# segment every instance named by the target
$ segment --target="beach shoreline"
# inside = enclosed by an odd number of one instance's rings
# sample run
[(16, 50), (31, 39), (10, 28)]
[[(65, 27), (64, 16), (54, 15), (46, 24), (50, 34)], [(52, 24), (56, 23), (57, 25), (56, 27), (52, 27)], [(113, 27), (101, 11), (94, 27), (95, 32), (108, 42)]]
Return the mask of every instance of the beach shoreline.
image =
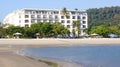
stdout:
[[(46, 39), (0, 39), (0, 64), (1, 62), (0, 66), (5, 67), (17, 67), (15, 66), (20, 67), (18, 66), (22, 67), (26, 67), (26, 64), (29, 66), (30, 64), (30, 67), (34, 67), (35, 64), (36, 66), (37, 67), (48, 67), (50, 66), (46, 64), (42, 62), (37, 63), (39, 62), (37, 61), (28, 59), (28, 58), (23, 55), (22, 55), (18, 52), (22, 49), (20, 48), (27, 48), (42, 47), (52, 47), (67, 46), (101, 46), (108, 45), (106, 46), (113, 45), (120, 45), (120, 38), (93, 38), (77, 39), (54, 39), (48, 38)], [(42, 59), (50, 62), (57, 63), (58, 65), (62, 65), (64, 67), (71, 67), (75, 66), (78, 67), (80, 66), (77, 66), (77, 64), (57, 60), (45, 59), (44, 58)], [(19, 62), (16, 62), (16, 60), (19, 60)], [(11, 64), (12, 63), (12, 66), (10, 66)], [(27, 63), (25, 63), (23, 62), (27, 62)], [(14, 54), (11, 53), (16, 53)], [(66, 65), (71, 65), (69, 66)], [(81, 67), (83, 67), (82, 65)], [(11, 61), (12, 59), (12, 62)], [(22, 64), (23, 63), (23, 66)]]
[(120, 41), (119, 43), (120, 39), (120, 38), (91, 38), (77, 39), (54, 39), (48, 38), (44, 39), (0, 39), (0, 46), (4, 45), (2, 46), (9, 46), (7, 45), (12, 46), (30, 46), (35, 47), (35, 46), (39, 47), (37, 46), (44, 47), (51, 46), (49, 47), (54, 46), (52, 47), (57, 46), (82, 46), (86, 45), (84, 46), (88, 45), (86, 46), (92, 45), (96, 45), (94, 46), (99, 45), (120, 45)]
[(14, 48), (8, 47), (0, 47), (0, 66), (3, 67), (49, 67), (49, 65), (45, 64), (45, 63), (34, 60), (30, 59), (25, 56), (15, 53), (20, 50)]
[(54, 67), (84, 67), (84, 64), (75, 62), (73, 61), (67, 61), (53, 58), (49, 58), (43, 57), (45, 58), (41, 57), (37, 58), (32, 56), (28, 56), (24, 55), (27, 57), (31, 59), (39, 61), (47, 64)]
[(21, 51), (22, 49), (21, 48), (17, 49), (19, 48), (7, 47), (1, 47), (0, 50), (0, 66), (5, 67), (29, 67), (27, 66), (32, 67), (49, 67), (53, 66), (54, 67), (74, 67), (72, 66), (77, 67), (84, 67), (79, 64), (72, 62), (70, 62), (62, 60), (49, 58), (50, 59), (46, 58), (38, 58), (28, 55), (24, 54), (23, 55)]

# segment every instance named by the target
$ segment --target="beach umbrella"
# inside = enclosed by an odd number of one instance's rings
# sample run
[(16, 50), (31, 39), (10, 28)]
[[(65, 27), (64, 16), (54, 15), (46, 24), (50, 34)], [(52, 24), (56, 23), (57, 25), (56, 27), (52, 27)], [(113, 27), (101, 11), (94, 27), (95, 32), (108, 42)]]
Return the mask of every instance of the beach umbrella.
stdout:
[(117, 38), (119, 36), (115, 34), (109, 34), (108, 36), (111, 38)]
[(40, 34), (38, 33), (35, 34), (36, 38), (39, 38)]
[(20, 38), (18, 37), (22, 35), (22, 34), (18, 32), (17, 32), (13, 34), (15, 38)]
[(89, 35), (85, 33), (81, 36), (89, 36)]
[(97, 36), (99, 34), (94, 33), (90, 35), (94, 36)]
[(37, 33), (34, 35), (38, 36), (41, 34)]
[(17, 32), (12, 35), (23, 35), (21, 33)]

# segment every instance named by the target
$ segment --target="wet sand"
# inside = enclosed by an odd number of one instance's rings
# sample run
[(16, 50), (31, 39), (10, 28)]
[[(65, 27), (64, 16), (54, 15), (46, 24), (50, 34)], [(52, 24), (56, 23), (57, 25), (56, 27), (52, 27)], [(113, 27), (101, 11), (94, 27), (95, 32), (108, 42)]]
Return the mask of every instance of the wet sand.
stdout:
[(42, 60), (49, 61), (55, 63), (59, 64), (58, 65), (58, 67), (85, 67), (84, 64), (80, 63), (78, 63), (66, 61), (56, 59), (52, 59), (48, 58), (50, 59), (46, 58), (39, 58)]
[(33, 60), (30, 59), (19, 55), (11, 54), (0, 54), (0, 66), (3, 67), (49, 67), (47, 64), (43, 63)]
[(18, 49), (6, 47), (1, 47), (0, 50), (0, 67), (49, 67), (47, 64), (34, 60), (27, 58), (27, 57), (16, 54), (15, 51)]
[[(51, 67), (51, 65), (46, 64), (45, 62), (41, 62), (40, 63), (39, 58), (36, 58), (25, 55), (23, 55), (20, 53), (18, 52), (21, 51), (17, 48), (9, 47), (4, 46), (6, 47), (1, 47), (0, 50), (0, 66), (3, 67)], [(40, 60), (45, 60), (43, 61), (51, 62), (57, 64), (58, 67), (84, 67), (79, 64), (74, 63), (70, 62), (62, 61), (55, 59), (57, 60), (51, 59), (40, 58)]]

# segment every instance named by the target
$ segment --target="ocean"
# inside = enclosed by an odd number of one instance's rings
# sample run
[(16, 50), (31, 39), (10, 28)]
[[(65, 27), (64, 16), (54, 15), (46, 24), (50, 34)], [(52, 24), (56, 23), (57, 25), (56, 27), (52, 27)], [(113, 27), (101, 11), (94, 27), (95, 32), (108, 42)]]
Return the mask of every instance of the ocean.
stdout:
[(110, 46), (77, 46), (61, 47), (49, 47), (33, 48), (23, 48), (24, 50), (23, 49), (24, 54), (35, 57), (40, 58), (47, 58), (56, 59), (64, 61), (77, 63), (79, 64), (83, 64), (84, 66), (85, 67), (119, 67), (120, 65), (120, 46), (108, 45)]

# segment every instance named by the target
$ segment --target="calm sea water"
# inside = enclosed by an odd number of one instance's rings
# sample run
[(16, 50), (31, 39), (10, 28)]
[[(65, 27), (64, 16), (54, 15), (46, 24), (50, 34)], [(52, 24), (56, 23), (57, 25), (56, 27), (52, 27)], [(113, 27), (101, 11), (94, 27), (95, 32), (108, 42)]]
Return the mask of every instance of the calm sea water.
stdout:
[(120, 67), (120, 46), (73, 46), (69, 47), (52, 47), (36, 48), (28, 48), (23, 51), (28, 55), (31, 55), (35, 57), (41, 58), (42, 57), (57, 59), (66, 61), (80, 63), (84, 64), (85, 67)]

